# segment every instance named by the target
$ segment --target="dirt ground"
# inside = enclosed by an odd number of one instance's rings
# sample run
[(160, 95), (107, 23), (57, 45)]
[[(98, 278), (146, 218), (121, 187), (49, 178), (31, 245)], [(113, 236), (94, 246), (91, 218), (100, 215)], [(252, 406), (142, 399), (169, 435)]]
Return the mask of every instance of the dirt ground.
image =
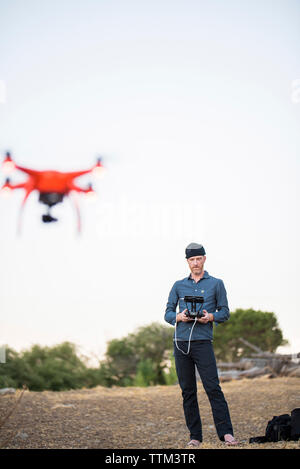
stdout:
[[(157, 386), (145, 388), (106, 388), (102, 387), (62, 392), (25, 392), (16, 408), (9, 418), (3, 421), (4, 417), (15, 404), (19, 394), (0, 396), (0, 445), (3, 449), (52, 448), (157, 449), (185, 449), (189, 436), (186, 428), (183, 414), (181, 392), (178, 385), (172, 386)], [(262, 377), (254, 379), (246, 379), (222, 383), (222, 388), (229, 406), (236, 438), (241, 442), (238, 448), (263, 449), (270, 448), (300, 449), (300, 442), (284, 442), (257, 444), (249, 444), (249, 437), (264, 435), (267, 422), (275, 415), (290, 413), (295, 408), (300, 406), (300, 378), (274, 378)], [(203, 427), (203, 442), (200, 448), (207, 449), (224, 448), (224, 443), (218, 440), (212, 418), (210, 405), (201, 383), (198, 383), (198, 398)]]

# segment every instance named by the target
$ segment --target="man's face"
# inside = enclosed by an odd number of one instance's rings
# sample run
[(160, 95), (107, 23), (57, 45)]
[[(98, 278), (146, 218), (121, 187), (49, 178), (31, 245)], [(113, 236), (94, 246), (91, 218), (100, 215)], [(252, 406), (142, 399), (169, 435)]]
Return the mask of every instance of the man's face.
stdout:
[(203, 269), (206, 258), (206, 256), (195, 256), (187, 259), (188, 264), (192, 274), (199, 275), (201, 274)]

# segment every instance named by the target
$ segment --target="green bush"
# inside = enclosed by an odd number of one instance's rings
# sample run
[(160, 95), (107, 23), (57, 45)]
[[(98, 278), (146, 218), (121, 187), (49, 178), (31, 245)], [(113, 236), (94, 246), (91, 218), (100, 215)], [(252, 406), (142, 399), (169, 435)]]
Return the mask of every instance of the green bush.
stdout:
[(264, 351), (275, 352), (276, 348), (289, 342), (283, 338), (282, 330), (279, 327), (276, 316), (273, 312), (266, 312), (250, 309), (236, 309), (230, 316), (229, 320), (214, 327), (214, 347), (216, 358), (221, 361), (235, 361), (252, 353), (254, 351), (239, 340), (241, 338), (245, 339), (252, 344), (257, 346)]
[(25, 384), (31, 391), (41, 391), (45, 390), (60, 391), (70, 389), (75, 389), (85, 387), (91, 387), (101, 383), (101, 374), (98, 369), (92, 369), (87, 367), (82, 359), (77, 356), (75, 344), (65, 342), (61, 344), (53, 347), (42, 347), (36, 344), (30, 349), (19, 354), (10, 348), (6, 348), (6, 363), (1, 364), (0, 387), (10, 387), (21, 388)]
[(150, 358), (143, 360), (138, 363), (137, 369), (134, 381), (134, 386), (138, 386), (143, 387), (154, 385), (156, 381), (156, 372), (154, 364)]
[(153, 323), (149, 325), (141, 327), (135, 332), (122, 339), (115, 339), (109, 342), (107, 349), (105, 360), (101, 363), (100, 368), (103, 376), (105, 376), (105, 385), (110, 386), (115, 385), (119, 386), (138, 385), (143, 386), (147, 385), (166, 384), (166, 379), (164, 371), (165, 365), (165, 357), (168, 352), (173, 346), (173, 329), (168, 326), (157, 323)]

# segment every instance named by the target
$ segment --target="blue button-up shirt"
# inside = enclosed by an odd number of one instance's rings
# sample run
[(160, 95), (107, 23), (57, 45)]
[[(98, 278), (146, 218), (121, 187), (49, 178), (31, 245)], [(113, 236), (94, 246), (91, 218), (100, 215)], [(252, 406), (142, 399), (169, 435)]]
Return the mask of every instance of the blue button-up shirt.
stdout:
[[(211, 276), (205, 271), (203, 276), (197, 283), (192, 279), (191, 275), (181, 280), (175, 282), (169, 294), (167, 305), (164, 318), (170, 325), (175, 325), (176, 321), (176, 313), (183, 311), (187, 307), (184, 301), (184, 296), (204, 296), (203, 308), (209, 313), (213, 313), (214, 317), (214, 322), (217, 324), (228, 320), (230, 315), (225, 287), (222, 280)], [(196, 322), (192, 334), (191, 340), (213, 340), (213, 323), (209, 321), (206, 325)], [(188, 341), (194, 321), (185, 322), (181, 321), (177, 323), (176, 340)], [(179, 311), (175, 311), (179, 302)], [(192, 305), (188, 304), (189, 308)]]

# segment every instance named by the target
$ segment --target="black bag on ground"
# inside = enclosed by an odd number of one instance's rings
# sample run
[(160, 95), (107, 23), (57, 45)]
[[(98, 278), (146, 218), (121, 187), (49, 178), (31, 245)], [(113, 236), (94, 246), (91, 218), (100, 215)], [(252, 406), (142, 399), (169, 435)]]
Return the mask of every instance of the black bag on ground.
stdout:
[(291, 439), (291, 416), (288, 414), (283, 414), (279, 416), (274, 416), (270, 421), (269, 419), (265, 432), (265, 436), (253, 437), (249, 439), (249, 443), (255, 443), (276, 442), (282, 440), (287, 440)]
[(268, 423), (266, 429), (265, 436), (268, 442), (276, 442), (282, 440), (286, 441), (290, 439), (291, 435), (291, 416), (288, 414), (283, 414), (279, 416), (274, 416)]
[(275, 416), (268, 422), (264, 436), (253, 437), (249, 439), (249, 443), (255, 443), (276, 442), (282, 440), (291, 440), (296, 441), (300, 439), (300, 408), (296, 408), (291, 412), (291, 416), (288, 414), (283, 414), (279, 416)]
[(291, 413), (291, 440), (298, 441), (296, 440), (300, 439), (300, 408), (295, 408)]

